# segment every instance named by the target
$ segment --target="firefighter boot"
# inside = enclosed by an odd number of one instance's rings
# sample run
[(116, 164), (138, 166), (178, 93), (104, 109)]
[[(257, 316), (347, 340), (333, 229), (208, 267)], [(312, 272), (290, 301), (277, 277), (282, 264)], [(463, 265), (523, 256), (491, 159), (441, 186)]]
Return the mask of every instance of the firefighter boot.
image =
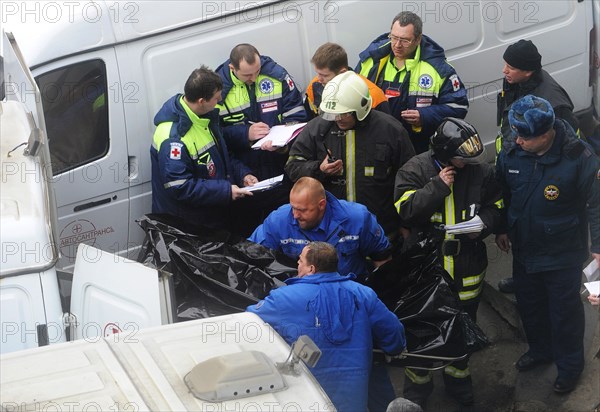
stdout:
[(461, 405), (466, 406), (472, 405), (474, 401), (471, 376), (467, 375), (459, 378), (453, 375), (451, 375), (445, 370), (443, 376), (445, 384), (445, 392)]
[(417, 369), (405, 368), (405, 375), (403, 397), (417, 404), (423, 409), (427, 400), (427, 399), (433, 390), (433, 384), (431, 372)]

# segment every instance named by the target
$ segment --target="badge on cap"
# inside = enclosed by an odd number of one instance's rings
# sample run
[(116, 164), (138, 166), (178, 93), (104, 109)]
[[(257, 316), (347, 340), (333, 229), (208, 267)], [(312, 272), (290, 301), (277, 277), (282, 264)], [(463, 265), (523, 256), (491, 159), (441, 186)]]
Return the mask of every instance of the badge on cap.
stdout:
[(545, 187), (544, 191), (544, 195), (546, 199), (551, 200), (555, 200), (558, 198), (559, 194), (559, 189), (554, 185), (549, 185)]

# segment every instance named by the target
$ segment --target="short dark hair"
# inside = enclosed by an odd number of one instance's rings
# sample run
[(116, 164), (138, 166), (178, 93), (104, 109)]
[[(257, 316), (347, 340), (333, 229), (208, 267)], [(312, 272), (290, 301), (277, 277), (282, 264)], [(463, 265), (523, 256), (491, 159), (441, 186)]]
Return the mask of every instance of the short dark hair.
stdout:
[(343, 69), (348, 68), (348, 57), (346, 52), (343, 47), (335, 43), (328, 42), (322, 45), (317, 49), (312, 58), (311, 61), (318, 69), (326, 68), (334, 73), (338, 73)]
[(260, 57), (260, 54), (257, 49), (253, 46), (244, 42), (243, 44), (239, 44), (232, 49), (230, 55), (230, 62), (234, 67), (237, 71), (239, 69), (241, 60), (245, 60), (249, 64), (254, 64), (257, 56)]
[(310, 242), (307, 246), (306, 261), (307, 264), (315, 266), (315, 273), (326, 272), (337, 272), (338, 268), (338, 255), (334, 246), (325, 242)]
[(420, 17), (416, 14), (412, 12), (408, 11), (403, 11), (395, 16), (392, 22), (392, 27), (395, 22), (399, 22), (400, 26), (404, 27), (412, 24), (414, 28), (414, 34), (415, 38), (419, 37), (422, 33), (422, 21)]
[(202, 98), (207, 100), (211, 99), (216, 92), (223, 90), (223, 84), (220, 76), (206, 66), (203, 65), (199, 68), (194, 70), (190, 75), (185, 84), (184, 89), (185, 98), (190, 102), (194, 102)]

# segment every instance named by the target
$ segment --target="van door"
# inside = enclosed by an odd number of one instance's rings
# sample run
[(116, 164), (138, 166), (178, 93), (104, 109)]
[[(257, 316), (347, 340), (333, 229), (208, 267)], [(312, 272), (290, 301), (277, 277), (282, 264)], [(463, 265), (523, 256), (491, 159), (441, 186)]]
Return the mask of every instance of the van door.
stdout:
[(161, 317), (158, 270), (81, 243), (78, 248), (73, 277), (70, 314), (75, 317), (71, 321), (71, 338), (93, 341), (119, 333), (118, 339), (132, 340), (141, 328), (161, 325)]
[(52, 167), (53, 181), (57, 201), (59, 222), (58, 232), (61, 255), (59, 268), (71, 267), (74, 263), (78, 243), (83, 243), (114, 252), (126, 249), (128, 238), (129, 194), (127, 146), (119, 77), (114, 49), (108, 48), (47, 64), (33, 71), (42, 95), (42, 101), (47, 128)]

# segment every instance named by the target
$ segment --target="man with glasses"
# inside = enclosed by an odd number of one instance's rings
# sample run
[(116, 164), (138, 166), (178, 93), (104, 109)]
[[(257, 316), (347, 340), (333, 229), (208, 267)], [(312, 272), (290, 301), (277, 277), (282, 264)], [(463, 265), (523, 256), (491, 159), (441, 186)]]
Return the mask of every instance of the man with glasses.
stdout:
[(402, 124), (389, 115), (378, 111), (371, 110), (372, 102), (368, 87), (362, 77), (351, 71), (347, 71), (328, 81), (320, 107), (322, 115), (310, 121), (297, 138), (290, 151), (290, 155), (285, 170), (293, 181), (305, 176), (316, 177), (336, 198), (364, 204), (383, 227), (387, 236), (393, 241), (398, 237), (399, 219), (393, 205), (394, 178), (397, 170), (415, 153), (407, 133)]
[[(431, 138), (431, 151), (417, 155), (408, 161), (397, 173), (395, 192), (396, 206), (403, 226), (411, 231), (406, 243), (407, 247), (419, 240), (419, 233), (423, 232), (440, 239), (440, 262), (453, 280), (457, 290), (462, 308), (475, 321), (486, 269), (488, 264), (486, 248), (483, 239), (491, 233), (499, 223), (501, 215), (501, 190), (495, 179), (493, 166), (487, 163), (483, 155), (484, 147), (474, 127), (462, 119), (446, 118)], [(444, 368), (444, 379), (446, 392), (464, 406), (473, 403), (472, 383), (467, 360), (462, 360)], [(405, 368), (404, 397), (423, 406), (433, 389), (432, 375), (426, 371)], [(474, 233), (449, 234), (443, 230), (444, 225), (451, 225), (475, 219), (480, 219), (484, 226)]]
[(398, 14), (393, 20), (390, 33), (379, 36), (359, 56), (360, 61), (355, 71), (378, 85), (388, 97), (392, 115), (402, 121), (408, 132), (417, 153), (427, 152), (430, 137), (445, 117), (465, 118), (468, 106), (467, 92), (452, 66), (447, 63), (443, 48), (427, 36), (422, 34), (422, 21), (415, 13), (405, 11)]

